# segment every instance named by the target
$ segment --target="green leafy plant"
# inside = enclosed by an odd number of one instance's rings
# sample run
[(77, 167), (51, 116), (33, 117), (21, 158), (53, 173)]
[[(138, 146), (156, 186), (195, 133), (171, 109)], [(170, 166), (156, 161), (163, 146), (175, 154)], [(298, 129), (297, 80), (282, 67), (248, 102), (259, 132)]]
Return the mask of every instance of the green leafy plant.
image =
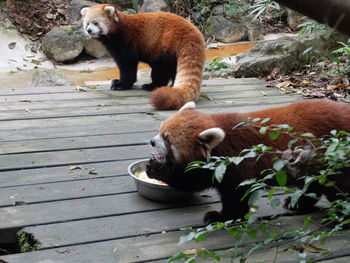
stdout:
[(219, 56), (218, 56), (214, 58), (209, 62), (206, 62), (204, 66), (204, 70), (210, 72), (216, 71), (228, 68), (229, 66), (229, 64), (220, 60), (223, 59)]
[(21, 252), (29, 252), (36, 251), (41, 247), (41, 243), (36, 240), (32, 235), (26, 232), (22, 231), (18, 231), (16, 235), (17, 237), (18, 245)]
[(298, 25), (298, 28), (300, 28), (299, 34), (302, 35), (304, 35), (319, 32), (327, 32), (325, 31), (329, 29), (324, 25), (319, 23), (318, 23), (314, 21), (307, 21)]
[(332, 54), (336, 55), (336, 58), (333, 60), (338, 63), (339, 66), (333, 69), (331, 73), (343, 75), (348, 74), (350, 73), (350, 46), (349, 42), (347, 43), (342, 42), (338, 42), (341, 46), (341, 47), (333, 51)]
[(279, 11), (281, 10), (281, 6), (276, 2), (271, 0), (260, 0), (262, 1), (258, 1), (251, 6), (250, 8), (251, 12), (250, 11), (249, 15), (254, 15), (253, 21), (259, 17), (270, 9)]
[[(181, 259), (193, 263), (199, 258), (211, 258), (218, 262), (225, 255), (229, 255), (231, 259), (239, 259), (242, 263), (257, 250), (265, 248), (276, 248), (277, 255), (279, 245), (286, 244), (294, 250), (302, 246), (312, 247), (315, 242), (323, 243), (336, 234), (346, 225), (350, 223), (350, 200), (346, 193), (341, 192), (342, 198), (328, 203), (329, 208), (326, 217), (318, 220), (309, 216), (304, 219), (304, 226), (296, 229), (288, 229), (282, 230), (278, 222), (258, 217), (258, 207), (255, 203), (265, 192), (271, 207), (275, 208), (282, 205), (279, 199), (275, 196), (277, 192), (290, 195), (290, 204), (293, 208), (302, 196), (318, 199), (315, 194), (308, 191), (310, 184), (316, 181), (321, 185), (339, 190), (330, 177), (340, 174), (343, 167), (350, 167), (350, 132), (332, 130), (328, 136), (317, 138), (313, 134), (296, 132), (288, 125), (283, 124), (277, 125), (266, 125), (270, 119), (255, 118), (239, 124), (234, 127), (235, 129), (245, 125), (255, 125), (261, 135), (267, 136), (272, 140), (276, 140), (282, 136), (289, 136), (288, 149), (282, 152), (271, 147), (261, 144), (243, 150), (239, 156), (229, 157), (213, 157), (207, 162), (194, 162), (188, 165), (187, 169), (205, 168), (213, 170), (213, 180), (222, 181), (226, 168), (230, 164), (238, 165), (244, 160), (250, 158), (258, 159), (266, 155), (273, 155), (273, 166), (261, 172), (260, 179), (254, 178), (243, 181), (239, 187), (249, 186), (242, 199), (249, 197), (249, 203), (251, 210), (246, 214), (244, 219), (232, 221), (213, 223), (205, 227), (195, 229), (191, 228), (182, 229), (187, 232), (180, 239), (179, 244), (193, 240), (197, 242), (201, 242), (209, 237), (211, 233), (220, 230), (225, 230), (234, 240), (231, 248), (221, 251), (210, 251), (202, 248), (198, 253), (179, 252), (167, 261), (173, 262)], [(296, 189), (288, 187), (288, 175), (297, 176), (297, 180), (303, 180), (303, 189)], [(307, 251), (301, 251), (299, 255), (300, 262), (312, 262), (306, 261)], [(305, 168), (311, 163), (322, 168), (315, 174), (315, 170)], [(320, 226), (315, 229), (308, 229), (310, 221)], [(267, 182), (273, 179), (277, 182), (277, 186), (272, 186)], [(322, 253), (328, 253), (327, 249), (318, 249)], [(323, 226), (328, 226), (331, 230), (325, 230)], [(289, 160), (294, 160), (292, 166)]]

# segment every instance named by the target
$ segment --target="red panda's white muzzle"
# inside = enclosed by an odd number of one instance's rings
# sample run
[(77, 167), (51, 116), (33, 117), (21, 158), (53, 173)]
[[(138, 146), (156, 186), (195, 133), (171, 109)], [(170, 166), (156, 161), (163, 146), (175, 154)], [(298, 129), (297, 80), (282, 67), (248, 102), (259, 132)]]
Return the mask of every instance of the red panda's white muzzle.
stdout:
[(164, 139), (158, 134), (158, 135), (154, 137), (150, 140), (150, 144), (152, 147), (152, 153), (155, 158), (158, 162), (164, 163), (166, 160), (167, 150)]

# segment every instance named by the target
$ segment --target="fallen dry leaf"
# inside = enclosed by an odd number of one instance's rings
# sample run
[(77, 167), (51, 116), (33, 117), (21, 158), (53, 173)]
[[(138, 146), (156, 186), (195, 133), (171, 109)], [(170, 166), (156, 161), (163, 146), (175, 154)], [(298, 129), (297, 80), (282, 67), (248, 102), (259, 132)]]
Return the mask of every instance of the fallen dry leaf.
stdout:
[(286, 81), (282, 82), (276, 85), (276, 87), (281, 88), (285, 88), (293, 84), (291, 81)]
[(345, 87), (348, 85), (344, 83), (340, 83), (336, 85), (331, 85), (327, 86), (327, 89), (332, 90), (340, 89)]
[(208, 100), (212, 100), (208, 95), (204, 94), (200, 94), (200, 98), (201, 97)]
[(74, 170), (83, 169), (81, 167), (77, 166), (70, 166), (69, 168), (70, 170)]
[(70, 251), (68, 250), (55, 250), (56, 253), (61, 254), (65, 254), (65, 255), (70, 253)]
[(194, 248), (196, 249), (192, 249), (186, 250), (185, 249), (184, 254), (189, 255), (193, 255), (201, 253), (206, 251), (206, 249), (204, 248)]
[(326, 253), (327, 251), (326, 249), (320, 248), (317, 247), (311, 244), (307, 244), (305, 243), (301, 245), (301, 248), (305, 251), (313, 253)]

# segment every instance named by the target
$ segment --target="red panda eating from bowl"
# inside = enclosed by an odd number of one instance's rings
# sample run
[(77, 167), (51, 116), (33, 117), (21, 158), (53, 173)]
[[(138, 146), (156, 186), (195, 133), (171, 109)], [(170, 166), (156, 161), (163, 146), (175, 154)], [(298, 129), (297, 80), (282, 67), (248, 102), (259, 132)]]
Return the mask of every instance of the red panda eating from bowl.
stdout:
[[(271, 140), (265, 135), (259, 134), (259, 128), (253, 125), (243, 126), (233, 129), (238, 124), (248, 118), (270, 118), (266, 125), (277, 124), (287, 124), (294, 128), (294, 132), (306, 132), (318, 137), (329, 135), (331, 130), (342, 130), (350, 132), (350, 105), (324, 100), (312, 100), (293, 103), (288, 105), (259, 111), (241, 114), (237, 113), (211, 114), (206, 114), (196, 110), (194, 102), (189, 102), (182, 107), (177, 114), (168, 119), (161, 124), (159, 134), (151, 139), (150, 143), (153, 148), (154, 156), (148, 163), (146, 167), (146, 173), (151, 178), (161, 180), (176, 189), (186, 191), (200, 191), (212, 187), (217, 189), (221, 197), (222, 211), (208, 211), (203, 218), (205, 223), (241, 218), (249, 211), (248, 198), (241, 200), (248, 187), (236, 187), (244, 180), (254, 178), (261, 178), (260, 171), (272, 167), (273, 161), (271, 156), (264, 155), (257, 161), (253, 158), (244, 160), (236, 166), (232, 164), (228, 166), (220, 183), (213, 179), (213, 170), (202, 168), (193, 169), (185, 172), (186, 167), (190, 162), (199, 160), (206, 161), (212, 156), (238, 156), (242, 150), (260, 144), (272, 146), (274, 150), (286, 151), (290, 137), (282, 136), (276, 140)], [(330, 202), (337, 199), (338, 195), (334, 188), (326, 187), (314, 182), (307, 189), (318, 196), (325, 195)], [(338, 188), (345, 193), (350, 193), (350, 167), (343, 169), (343, 174), (334, 178)], [(299, 200), (295, 209), (304, 212), (310, 211), (316, 202), (314, 198), (303, 196)], [(288, 174), (288, 185), (302, 187), (299, 181)]]

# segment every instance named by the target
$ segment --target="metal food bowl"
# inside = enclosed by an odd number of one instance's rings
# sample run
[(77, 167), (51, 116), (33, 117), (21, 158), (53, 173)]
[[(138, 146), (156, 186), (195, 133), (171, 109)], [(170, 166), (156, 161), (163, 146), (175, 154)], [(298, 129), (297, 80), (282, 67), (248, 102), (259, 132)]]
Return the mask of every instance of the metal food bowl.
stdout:
[(168, 203), (181, 202), (192, 199), (195, 193), (189, 192), (184, 192), (173, 189), (169, 185), (165, 184), (152, 183), (147, 181), (142, 180), (138, 178), (137, 174), (143, 172), (149, 159), (137, 161), (129, 165), (128, 172), (134, 180), (138, 193), (145, 198), (150, 200), (164, 203)]

